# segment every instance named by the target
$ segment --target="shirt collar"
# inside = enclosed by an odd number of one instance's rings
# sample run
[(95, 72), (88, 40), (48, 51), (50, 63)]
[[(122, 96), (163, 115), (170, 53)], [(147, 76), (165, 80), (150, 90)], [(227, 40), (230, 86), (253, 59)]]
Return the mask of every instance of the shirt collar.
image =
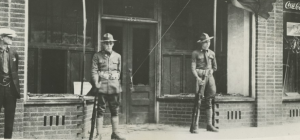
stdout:
[(104, 50), (101, 51), (101, 52), (106, 55), (109, 56), (111, 56), (112, 55), (114, 51), (110, 52), (108, 52)]
[(8, 47), (0, 47), (0, 52), (4, 52), (4, 51), (8, 52)]
[(207, 50), (203, 49), (200, 51), (208, 53), (206, 52), (208, 52), (208, 48)]

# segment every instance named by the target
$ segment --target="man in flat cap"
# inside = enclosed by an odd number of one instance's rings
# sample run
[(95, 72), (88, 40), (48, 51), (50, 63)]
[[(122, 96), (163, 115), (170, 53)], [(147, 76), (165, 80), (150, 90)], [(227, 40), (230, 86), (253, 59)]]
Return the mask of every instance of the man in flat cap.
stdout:
[(101, 129), (103, 126), (103, 117), (106, 107), (106, 102), (108, 103), (111, 115), (112, 132), (111, 139), (116, 140), (125, 140), (125, 138), (122, 138), (118, 130), (119, 119), (118, 114), (120, 103), (120, 94), (122, 90), (120, 82), (121, 64), (121, 55), (116, 52), (112, 50), (115, 41), (113, 37), (110, 33), (103, 34), (103, 39), (101, 40), (102, 44), (102, 49), (93, 56), (92, 61), (92, 84), (96, 89), (96, 96), (98, 96), (97, 117), (96, 121), (97, 133), (99, 140), (101, 140)]
[[(202, 33), (199, 40), (197, 42), (199, 45), (197, 49), (192, 52), (191, 65), (192, 72), (195, 77), (197, 82), (196, 91), (196, 100), (198, 96), (201, 96), (197, 99), (200, 99), (199, 103), (201, 103), (201, 99), (204, 100), (205, 104), (207, 120), (207, 128), (206, 126), (207, 131), (218, 132), (218, 131), (212, 124), (212, 114), (213, 116), (212, 107), (212, 100), (214, 97), (216, 93), (216, 89), (215, 80), (213, 76), (213, 72), (217, 70), (217, 66), (216, 62), (215, 53), (211, 50), (209, 49), (210, 45), (210, 40), (214, 37), (209, 37), (209, 35), (205, 33)], [(198, 123), (200, 122), (195, 122), (195, 123), (194, 127), (191, 127), (190, 132), (193, 133), (198, 133), (197, 128), (198, 130)], [(199, 113), (196, 120), (199, 120)]]
[(9, 139), (13, 136), (12, 135), (14, 120), (16, 104), (16, 99), (20, 99), (20, 90), (18, 72), (18, 68), (19, 56), (17, 53), (15, 48), (11, 47), (13, 38), (16, 37), (16, 32), (13, 30), (6, 28), (0, 28), (0, 112), (2, 107), (4, 107), (5, 121), (4, 133), (4, 137)]

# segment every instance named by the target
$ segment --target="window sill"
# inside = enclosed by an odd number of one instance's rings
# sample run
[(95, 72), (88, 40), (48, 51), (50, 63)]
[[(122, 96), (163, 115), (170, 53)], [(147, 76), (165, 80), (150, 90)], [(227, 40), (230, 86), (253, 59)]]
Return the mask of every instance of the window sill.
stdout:
[(300, 96), (294, 96), (290, 97), (286, 96), (287, 97), (283, 97), (283, 102), (300, 102)]
[(29, 94), (28, 96), (27, 94), (27, 99), (25, 103), (25, 105), (36, 104), (76, 104), (84, 102), (82, 101), (92, 102), (94, 101), (94, 97), (88, 96), (82, 96), (82, 97), (77, 95), (71, 94)]
[[(231, 95), (219, 95), (215, 97), (215, 102), (246, 102), (254, 102), (255, 100), (255, 98), (243, 96)], [(189, 102), (194, 101), (195, 94), (180, 94), (178, 95), (167, 95), (159, 97), (157, 97), (157, 100), (160, 101), (176, 101)]]

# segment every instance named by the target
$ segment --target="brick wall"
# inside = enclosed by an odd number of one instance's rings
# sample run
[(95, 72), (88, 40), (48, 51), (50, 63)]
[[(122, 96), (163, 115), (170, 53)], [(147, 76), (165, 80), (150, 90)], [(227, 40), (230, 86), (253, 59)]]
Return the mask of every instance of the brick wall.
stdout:
[[(21, 89), (21, 97), (23, 97), (24, 89), (24, 57), (25, 51), (24, 53), (25, 43), (25, 0), (0, 0), (0, 28), (10, 28), (16, 31), (18, 36), (15, 38), (12, 47), (17, 47), (19, 55), (20, 55), (19, 70), (19, 74)], [(23, 121), (22, 123), (23, 117), (23, 101), (22, 99), (17, 101), (17, 105), (14, 124), (13, 138), (22, 138), (23, 136), (22, 130)], [(2, 112), (0, 115), (0, 137), (3, 137), (4, 127), (4, 115)]]
[(221, 103), (216, 103), (215, 106), (215, 126), (221, 129), (224, 128), (243, 127), (251, 127), (255, 126), (256, 122), (255, 121), (256, 114), (255, 116), (255, 103), (253, 102), (236, 102), (238, 103), (232, 102), (225, 102)]
[(283, 123), (291, 123), (300, 122), (300, 103), (298, 102), (284, 102), (283, 105), (283, 113), (282, 111), (283, 117)]
[(277, 0), (277, 2), (273, 5), (274, 9), (270, 14), (270, 18), (267, 20), (259, 17), (258, 20), (257, 30), (258, 36), (258, 45), (256, 49), (256, 86), (257, 108), (257, 126), (266, 126), (271, 125), (282, 124), (282, 85), (283, 69), (282, 65), (283, 51), (283, 41), (282, 37), (283, 33), (283, 4), (282, 0)]
[[(159, 104), (159, 123), (168, 124), (186, 125), (190, 125), (191, 121), (191, 117), (193, 105), (193, 101), (188, 102), (176, 101), (161, 101)], [(201, 114), (203, 114), (202, 112)]]
[[(240, 127), (251, 127), (255, 126), (255, 102), (216, 102), (214, 107), (215, 111), (214, 123), (216, 127), (221, 129), (225, 128)], [(189, 126), (191, 123), (191, 118), (193, 106), (193, 100), (175, 100), (173, 101), (160, 101), (159, 106), (159, 123), (167, 124), (180, 125)], [(205, 110), (204, 103), (202, 103), (200, 108), (200, 112), (199, 127), (204, 129), (206, 126), (206, 114)]]
[[(91, 120), (92, 116), (93, 106), (94, 105), (93, 102), (87, 102), (85, 107), (84, 108), (83, 124), (83, 133), (82, 137), (85, 138), (89, 138), (89, 133), (91, 129)], [(97, 130), (93, 131), (96, 132), (96, 131)], [(94, 134), (96, 134), (95, 132)]]
[(32, 139), (82, 139), (82, 133), (83, 129), (82, 123), (84, 114), (83, 108), (83, 104), (64, 104), (58, 105), (60, 104), (52, 105), (36, 105), (34, 104), (30, 105), (26, 104), (24, 107), (23, 130), (23, 138)]

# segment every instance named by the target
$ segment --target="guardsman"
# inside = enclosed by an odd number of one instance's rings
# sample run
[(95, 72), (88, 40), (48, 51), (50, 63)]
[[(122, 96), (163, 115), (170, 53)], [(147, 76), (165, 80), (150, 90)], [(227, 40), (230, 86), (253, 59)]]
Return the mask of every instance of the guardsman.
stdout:
[(97, 117), (96, 122), (97, 132), (99, 140), (101, 140), (101, 129), (103, 126), (103, 117), (106, 107), (106, 102), (108, 103), (111, 114), (111, 118), (112, 130), (111, 139), (118, 140), (125, 140), (125, 138), (122, 138), (118, 130), (119, 119), (118, 114), (120, 103), (120, 94), (122, 90), (120, 82), (121, 64), (121, 55), (116, 52), (112, 50), (115, 41), (111, 33), (104, 33), (102, 41), (101, 39), (102, 45), (102, 49), (93, 56), (92, 61), (92, 70), (91, 68), (92, 76), (92, 83), (96, 90), (96, 96), (98, 96)]
[(15, 31), (7, 28), (1, 28), (0, 31), (0, 112), (2, 107), (4, 107), (4, 116), (5, 120), (4, 125), (5, 125), (4, 130), (4, 139), (8, 139), (12, 138), (12, 134), (14, 121), (16, 104), (16, 100), (20, 98), (20, 90), (18, 72), (18, 68), (19, 56), (15, 48), (11, 47), (12, 43), (12, 39), (17, 36)]
[[(200, 38), (197, 42), (199, 45), (197, 49), (192, 52), (192, 58), (191, 66), (192, 72), (195, 77), (197, 82), (196, 91), (198, 91), (200, 86), (204, 86), (201, 89), (200, 93), (202, 93), (203, 97), (201, 97), (204, 102), (205, 102), (207, 127), (206, 126), (207, 131), (209, 131), (218, 132), (218, 131), (212, 124), (212, 114), (213, 116), (212, 107), (212, 99), (214, 99), (216, 93), (216, 89), (215, 80), (213, 76), (213, 72), (217, 70), (217, 67), (215, 53), (211, 50), (209, 49), (210, 45), (210, 40), (214, 37), (209, 37), (209, 35), (205, 33), (200, 34)], [(197, 128), (198, 130), (198, 125), (196, 125), (196, 127), (190, 132), (193, 133), (198, 133)], [(203, 76), (206, 77), (204, 80), (202, 78)]]

